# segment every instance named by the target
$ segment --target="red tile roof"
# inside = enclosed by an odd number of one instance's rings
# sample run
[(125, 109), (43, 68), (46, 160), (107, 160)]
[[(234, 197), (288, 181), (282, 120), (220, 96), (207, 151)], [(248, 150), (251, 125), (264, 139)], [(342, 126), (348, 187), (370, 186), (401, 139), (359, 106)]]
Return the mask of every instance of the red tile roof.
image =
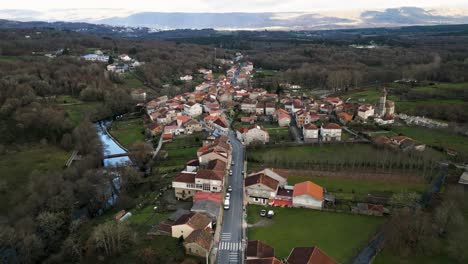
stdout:
[(246, 260), (246, 264), (283, 264), (283, 262), (274, 257), (269, 257), (271, 258), (252, 259), (250, 259)]
[(207, 216), (201, 213), (194, 212), (190, 212), (192, 213), (185, 214), (180, 217), (175, 221), (173, 225), (188, 225), (194, 229), (196, 230), (199, 229), (204, 229), (211, 223), (211, 219)]
[(279, 182), (276, 180), (262, 173), (263, 174), (258, 174), (251, 176), (247, 177), (245, 180), (245, 185), (246, 187), (258, 184), (262, 184), (268, 187), (273, 190), (277, 190), (278, 184)]
[(321, 264), (335, 264), (339, 263), (327, 255), (321, 250), (317, 247), (295, 247), (291, 252), (287, 260), (287, 264), (316, 264), (314, 263)]
[(302, 127), (304, 127), (304, 129), (309, 130), (318, 130), (317, 126), (315, 124), (309, 123), (310, 124), (306, 124)]
[(327, 129), (341, 129), (341, 126), (335, 123), (329, 123), (325, 125), (324, 128)]
[(211, 246), (213, 239), (213, 235), (212, 237), (211, 233), (206, 230), (200, 229), (193, 231), (184, 241), (184, 245), (191, 243), (194, 243), (198, 245), (207, 250), (209, 250)]
[(195, 183), (195, 174), (189, 173), (180, 173), (179, 175), (175, 177), (173, 181), (176, 182), (193, 183)]
[(274, 257), (274, 248), (261, 241), (257, 240), (251, 240), (249, 241), (248, 241), (246, 253), (246, 257), (265, 258)]
[(194, 203), (198, 201), (206, 200), (210, 200), (215, 202), (220, 203), (222, 202), (222, 193), (201, 192), (200, 192), (198, 192), (194, 195), (193, 200)]
[(223, 179), (224, 173), (219, 171), (205, 169), (201, 169), (197, 171), (195, 178), (205, 179), (210, 180), (214, 180), (223, 181)]
[(320, 186), (310, 181), (306, 181), (304, 182), (295, 184), (294, 186), (293, 197), (294, 197), (306, 194), (320, 200), (323, 200), (323, 188)]

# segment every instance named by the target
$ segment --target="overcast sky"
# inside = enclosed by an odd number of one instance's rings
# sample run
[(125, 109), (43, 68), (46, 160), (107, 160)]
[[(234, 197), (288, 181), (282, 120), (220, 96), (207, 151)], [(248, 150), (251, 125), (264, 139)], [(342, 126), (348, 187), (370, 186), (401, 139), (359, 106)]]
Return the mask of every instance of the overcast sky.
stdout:
[(299, 11), (336, 10), (377, 9), (392, 7), (410, 6), (427, 7), (437, 7), (468, 6), (468, 0), (426, 0), (422, 1), (412, 0), (311, 0), (0, 0), (0, 9), (16, 9), (43, 10), (71, 8), (118, 8), (141, 11), (182, 12), (276, 12)]

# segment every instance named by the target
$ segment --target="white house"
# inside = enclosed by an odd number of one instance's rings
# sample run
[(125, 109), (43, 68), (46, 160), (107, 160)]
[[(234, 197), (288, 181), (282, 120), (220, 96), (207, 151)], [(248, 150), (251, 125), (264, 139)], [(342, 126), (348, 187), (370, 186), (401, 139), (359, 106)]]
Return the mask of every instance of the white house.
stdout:
[(201, 105), (197, 103), (189, 102), (185, 104), (184, 105), (184, 112), (191, 117), (196, 117), (201, 115), (203, 111), (203, 109)]
[(374, 115), (375, 110), (373, 106), (369, 104), (362, 104), (364, 105), (360, 105), (358, 111), (358, 117), (362, 119), (363, 120), (367, 120), (369, 117)]
[(132, 60), (133, 59), (126, 54), (121, 54), (119, 57), (119, 59), (125, 62), (128, 62)]
[(305, 141), (314, 141), (318, 140), (319, 134), (319, 130), (317, 126), (311, 123), (310, 123), (303, 125), (303, 136)]
[(93, 61), (104, 62), (108, 62), (109, 60), (109, 56), (104, 55), (88, 54), (83, 56), (82, 57), (82, 58), (88, 61)]
[(182, 81), (190, 81), (194, 78), (190, 75), (184, 75), (186, 76), (181, 76), (180, 79)]
[(283, 113), (279, 113), (277, 117), (278, 121), (278, 125), (281, 127), (289, 126), (291, 121), (291, 118), (289, 114)]
[(305, 181), (307, 182), (298, 183), (294, 185), (293, 194), (293, 207), (308, 208), (317, 209), (321, 210), (323, 208), (324, 196), (324, 191), (322, 187), (316, 184), (309, 181)]
[(204, 230), (212, 227), (212, 220), (207, 216), (201, 213), (194, 212), (190, 212), (179, 217), (173, 224), (171, 228), (172, 237), (178, 238), (182, 236), (185, 240), (190, 234), (196, 230)]
[(211, 84), (206, 82), (204, 82), (200, 84), (195, 87), (195, 90), (198, 91), (203, 91), (207, 89), (211, 86)]
[(240, 141), (246, 145), (248, 145), (255, 142), (259, 142), (264, 144), (269, 142), (269, 133), (263, 128), (259, 126), (255, 126), (251, 128), (241, 128), (237, 130), (237, 137)]
[(326, 142), (337, 141), (341, 141), (341, 137), (342, 131), (341, 126), (335, 123), (329, 123), (320, 128), (320, 134), (322, 141)]
[(265, 205), (268, 204), (269, 200), (275, 197), (279, 186), (278, 181), (272, 178), (265, 174), (255, 174), (257, 175), (250, 176), (245, 179), (245, 188), (249, 203), (261, 204)]
[(288, 175), (284, 171), (280, 171), (272, 168), (266, 168), (264, 169), (250, 173), (247, 177), (250, 177), (255, 175), (264, 174), (277, 181), (278, 181), (279, 186), (281, 187), (287, 184), (287, 179)]

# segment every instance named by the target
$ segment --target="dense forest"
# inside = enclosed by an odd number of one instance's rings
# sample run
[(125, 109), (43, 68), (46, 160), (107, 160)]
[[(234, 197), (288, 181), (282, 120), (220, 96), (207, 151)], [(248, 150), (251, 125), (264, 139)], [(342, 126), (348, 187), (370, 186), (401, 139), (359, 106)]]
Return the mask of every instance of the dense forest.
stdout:
[[(81, 157), (80, 162), (62, 171), (35, 170), (25, 177), (33, 180), (20, 183), (25, 186), (15, 192), (9, 188), (8, 181), (0, 178), (0, 194), (2, 198), (0, 225), (0, 246), (2, 261), (9, 263), (53, 263), (76, 262), (86, 258), (94, 259), (95, 254), (115, 255), (125, 248), (125, 243), (132, 243), (134, 235), (130, 228), (123, 226), (116, 227), (123, 244), (115, 248), (104, 250), (105, 239), (109, 239), (106, 229), (114, 229), (114, 226), (101, 226), (92, 230), (88, 237), (81, 236), (80, 231), (87, 224), (80, 216), (96, 216), (105, 207), (106, 183), (112, 179), (101, 171), (102, 145), (92, 122), (133, 110), (135, 106), (130, 94), (133, 87), (124, 86), (121, 77), (105, 72), (106, 63), (94, 63), (81, 60), (80, 56), (89, 52), (89, 48), (98, 48), (113, 56), (125, 53), (146, 63), (136, 72), (156, 89), (155, 94), (166, 94), (164, 89), (157, 90), (163, 83), (173, 83), (178, 76), (193, 72), (199, 67), (208, 67), (213, 60), (210, 56), (211, 48), (198, 45), (156, 41), (133, 41), (88, 35), (73, 32), (45, 29), (3, 30), (0, 34), (0, 47), (0, 155), (13, 155), (24, 146), (53, 146), (67, 152), (77, 149)], [(63, 110), (63, 106), (72, 105), (75, 99), (93, 108), (79, 119)], [(132, 168), (126, 168), (119, 172), (124, 182), (130, 182), (141, 177), (141, 173)], [(121, 198), (132, 186), (127, 183), (121, 191)], [(71, 102), (59, 102), (57, 97), (72, 98)], [(44, 57), (46, 53), (58, 54), (53, 58)], [(4, 175), (13, 180), (20, 175)], [(31, 35), (31, 40), (24, 35)], [(127, 200), (121, 199), (121, 204)]]

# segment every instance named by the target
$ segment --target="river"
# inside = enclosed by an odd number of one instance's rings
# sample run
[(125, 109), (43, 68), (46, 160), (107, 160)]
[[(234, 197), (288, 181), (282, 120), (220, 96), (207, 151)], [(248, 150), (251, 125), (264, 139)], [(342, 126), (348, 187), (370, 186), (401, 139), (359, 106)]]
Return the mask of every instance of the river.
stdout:
[[(98, 135), (101, 140), (103, 144), (103, 149), (104, 155), (110, 155), (127, 153), (127, 150), (125, 149), (118, 143), (106, 132), (106, 128), (111, 124), (111, 121), (101, 121), (95, 124), (98, 132)], [(109, 173), (114, 173), (114, 177), (112, 181), (113, 188), (110, 184), (106, 191), (107, 201), (105, 208), (111, 207), (115, 204), (118, 199), (118, 192), (121, 186), (121, 180), (120, 175), (113, 172)], [(124, 157), (107, 158), (103, 160), (104, 167), (113, 167), (118, 165), (127, 164), (131, 164), (131, 159), (127, 156), (122, 156)]]
[[(120, 146), (112, 137), (108, 135), (105, 128), (110, 125), (111, 121), (103, 121), (96, 123), (97, 131), (98, 129), (98, 134), (103, 144), (104, 155), (111, 155), (118, 154), (127, 153), (127, 150)], [(109, 158), (103, 160), (104, 166), (107, 167), (132, 162), (128, 156), (123, 157)]]

